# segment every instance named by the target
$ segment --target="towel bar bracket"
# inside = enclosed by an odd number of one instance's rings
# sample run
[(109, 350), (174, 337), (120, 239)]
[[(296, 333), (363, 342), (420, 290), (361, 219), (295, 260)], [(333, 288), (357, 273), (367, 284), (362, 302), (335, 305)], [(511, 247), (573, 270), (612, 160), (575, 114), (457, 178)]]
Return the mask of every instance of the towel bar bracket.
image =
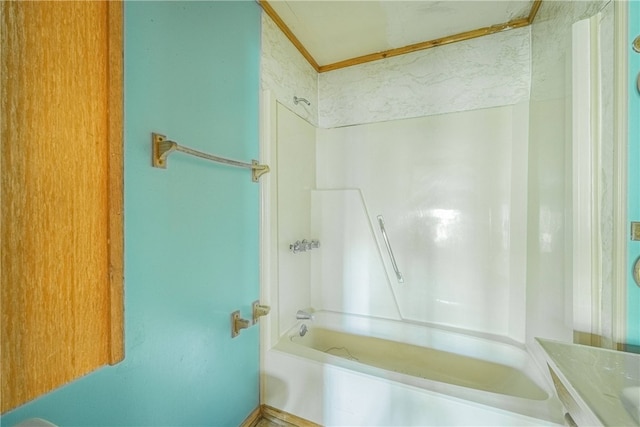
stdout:
[(271, 171), (268, 165), (265, 165), (261, 164), (256, 160), (252, 160), (252, 181), (254, 182), (258, 182), (260, 177), (265, 174)]
[(167, 165), (167, 157), (171, 152), (175, 150), (176, 146), (174, 142), (166, 140), (166, 136), (156, 133), (152, 133), (152, 163), (153, 167), (166, 169)]

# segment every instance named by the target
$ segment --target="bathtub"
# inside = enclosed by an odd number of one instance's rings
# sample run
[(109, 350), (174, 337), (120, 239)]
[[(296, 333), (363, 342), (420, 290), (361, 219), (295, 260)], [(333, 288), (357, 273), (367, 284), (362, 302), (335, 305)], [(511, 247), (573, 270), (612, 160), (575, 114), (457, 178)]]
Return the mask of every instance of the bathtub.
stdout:
[[(404, 322), (328, 312), (317, 312), (313, 321), (299, 322), (265, 353), (263, 365), (263, 403), (322, 425), (374, 426), (479, 425), (562, 425), (562, 408), (551, 387), (526, 351), (513, 344), (442, 329)], [(303, 336), (298, 333), (303, 322), (309, 331)]]

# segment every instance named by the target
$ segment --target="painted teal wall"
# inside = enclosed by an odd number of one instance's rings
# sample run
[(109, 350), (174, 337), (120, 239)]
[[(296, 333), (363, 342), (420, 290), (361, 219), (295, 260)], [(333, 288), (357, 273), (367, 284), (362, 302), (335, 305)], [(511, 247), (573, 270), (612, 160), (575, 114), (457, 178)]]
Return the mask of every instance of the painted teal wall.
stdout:
[(118, 365), (104, 368), (2, 416), (1, 425), (10, 426), (26, 418), (41, 417), (61, 426), (132, 425), (174, 426), (197, 425), (236, 426), (258, 405), (258, 327), (251, 327), (234, 340), (230, 339), (229, 314), (239, 308), (245, 317), (250, 316), (250, 305), (259, 295), (258, 247), (259, 185), (251, 182), (249, 170), (225, 167), (176, 153), (170, 157), (167, 171), (150, 167), (150, 134), (153, 130), (196, 149), (242, 160), (258, 159), (258, 111), (260, 32), (260, 8), (254, 1), (210, 2), (126, 2), (125, 7), (125, 329), (126, 360)]
[[(628, 22), (629, 32), (628, 54), (629, 60), (629, 109), (628, 122), (629, 130), (628, 173), (628, 216), (631, 221), (640, 221), (640, 163), (640, 111), (640, 95), (636, 87), (636, 80), (640, 71), (640, 55), (631, 49), (633, 39), (640, 34), (640, 1), (629, 1), (629, 18)], [(628, 247), (629, 267), (629, 275), (627, 281), (627, 344), (640, 345), (640, 287), (636, 286), (631, 274), (633, 264), (640, 255), (640, 241), (629, 241)]]

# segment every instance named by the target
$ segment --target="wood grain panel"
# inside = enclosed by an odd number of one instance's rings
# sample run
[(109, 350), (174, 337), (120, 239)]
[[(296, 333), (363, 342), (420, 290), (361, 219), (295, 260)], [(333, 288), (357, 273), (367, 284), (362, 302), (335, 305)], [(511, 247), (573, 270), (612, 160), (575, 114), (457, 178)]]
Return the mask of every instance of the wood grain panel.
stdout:
[(2, 413), (114, 360), (111, 337), (114, 329), (121, 329), (121, 319), (113, 319), (112, 302), (114, 295), (110, 271), (113, 265), (109, 235), (118, 239), (117, 220), (111, 219), (110, 202), (121, 197), (110, 179), (110, 159), (119, 156), (110, 144), (121, 144), (121, 137), (117, 138), (121, 100), (109, 100), (115, 89), (111, 83), (114, 52), (110, 50), (109, 26), (118, 10), (110, 11), (107, 2), (1, 2), (2, 123), (1, 165), (2, 217), (1, 231), (2, 385)]
[(124, 232), (123, 228), (124, 220), (124, 199), (123, 143), (124, 87), (123, 73), (124, 69), (123, 34), (123, 3), (119, 1), (109, 1), (108, 6), (108, 82), (109, 86), (108, 97), (108, 169), (108, 189), (109, 229), (108, 233), (109, 245), (109, 274), (111, 319), (110, 330), (110, 364), (114, 364), (124, 359)]

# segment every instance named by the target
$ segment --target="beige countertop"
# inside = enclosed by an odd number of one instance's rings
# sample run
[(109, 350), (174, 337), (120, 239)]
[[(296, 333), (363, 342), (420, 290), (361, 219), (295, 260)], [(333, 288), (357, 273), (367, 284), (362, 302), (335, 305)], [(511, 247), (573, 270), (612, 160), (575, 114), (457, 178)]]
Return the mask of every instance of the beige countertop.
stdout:
[(568, 405), (561, 395), (561, 399), (578, 425), (631, 426), (639, 426), (640, 390), (640, 355), (618, 351), (548, 340), (538, 338), (537, 340), (545, 351), (549, 365), (573, 399)]

